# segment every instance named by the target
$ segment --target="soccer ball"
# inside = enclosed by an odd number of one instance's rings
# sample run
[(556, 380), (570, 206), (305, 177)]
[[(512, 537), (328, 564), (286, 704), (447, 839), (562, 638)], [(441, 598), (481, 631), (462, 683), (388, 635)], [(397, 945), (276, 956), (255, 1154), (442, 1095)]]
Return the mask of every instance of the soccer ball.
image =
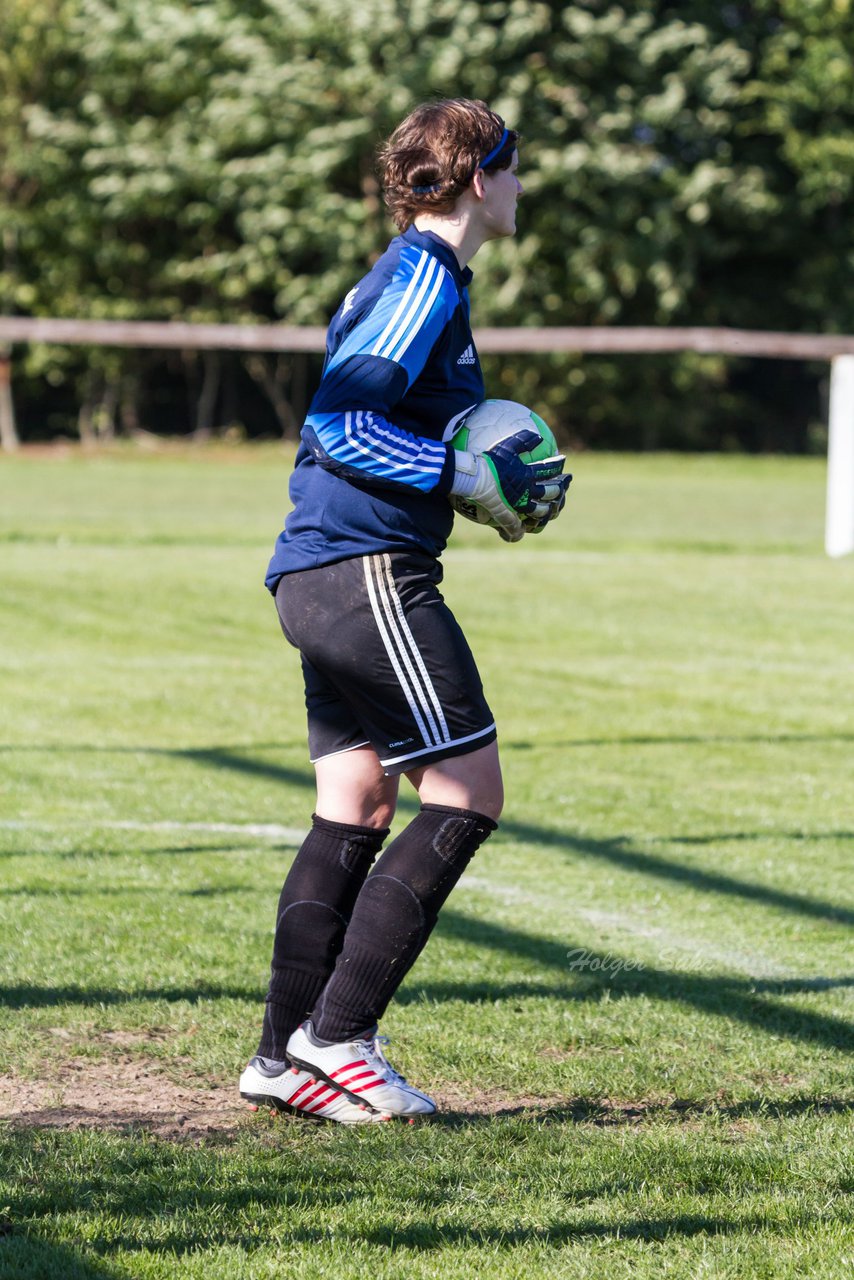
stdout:
[[(487, 399), (477, 405), (453, 425), (450, 443), (454, 449), (481, 454), (505, 439), (523, 430), (534, 430), (542, 437), (542, 441), (533, 449), (519, 455), (523, 462), (530, 463), (555, 459), (554, 476), (562, 472), (564, 460), (560, 454), (553, 433), (541, 417), (529, 408), (515, 401), (499, 399)], [(467, 497), (452, 497), (451, 502), (457, 512), (466, 518), (481, 524), (498, 527), (487, 510), (478, 503)]]

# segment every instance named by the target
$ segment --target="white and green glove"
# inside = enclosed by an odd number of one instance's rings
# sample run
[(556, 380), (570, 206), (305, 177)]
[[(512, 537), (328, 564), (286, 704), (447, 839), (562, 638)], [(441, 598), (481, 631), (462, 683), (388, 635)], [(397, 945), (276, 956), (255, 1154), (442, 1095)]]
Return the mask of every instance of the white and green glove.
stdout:
[(455, 454), (455, 473), (449, 496), (465, 498), (480, 505), (487, 512), (505, 541), (518, 542), (526, 531), (539, 532), (563, 508), (566, 488), (571, 478), (561, 475), (564, 460), (561, 455), (534, 463), (524, 463), (519, 455), (536, 447), (543, 439), (535, 431), (523, 430), (505, 439), (482, 454), (459, 450)]

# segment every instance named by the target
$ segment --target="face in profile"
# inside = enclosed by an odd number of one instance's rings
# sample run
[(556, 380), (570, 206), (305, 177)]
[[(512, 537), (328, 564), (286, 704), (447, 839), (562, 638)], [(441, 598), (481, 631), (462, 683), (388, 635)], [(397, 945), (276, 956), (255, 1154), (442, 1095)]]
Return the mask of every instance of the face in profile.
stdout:
[(488, 240), (514, 235), (516, 228), (516, 204), (524, 189), (516, 176), (519, 161), (518, 150), (514, 150), (510, 168), (488, 172), (481, 171), (483, 187), (483, 213)]

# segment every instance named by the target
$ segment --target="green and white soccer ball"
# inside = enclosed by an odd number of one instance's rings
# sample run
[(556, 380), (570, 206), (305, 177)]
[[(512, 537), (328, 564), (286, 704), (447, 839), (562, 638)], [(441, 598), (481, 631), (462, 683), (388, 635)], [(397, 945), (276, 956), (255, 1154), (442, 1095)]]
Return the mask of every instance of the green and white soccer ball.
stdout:
[[(560, 455), (553, 433), (543, 419), (531, 409), (515, 401), (500, 399), (487, 399), (474, 407), (459, 422), (454, 424), (450, 442), (453, 448), (478, 454), (484, 453), (497, 444), (523, 430), (534, 430), (543, 438), (534, 449), (519, 454), (524, 463), (541, 462), (555, 458), (555, 476), (562, 471), (564, 458)], [(450, 499), (455, 510), (467, 519), (493, 527), (497, 527), (487, 510), (469, 498), (456, 496)]]

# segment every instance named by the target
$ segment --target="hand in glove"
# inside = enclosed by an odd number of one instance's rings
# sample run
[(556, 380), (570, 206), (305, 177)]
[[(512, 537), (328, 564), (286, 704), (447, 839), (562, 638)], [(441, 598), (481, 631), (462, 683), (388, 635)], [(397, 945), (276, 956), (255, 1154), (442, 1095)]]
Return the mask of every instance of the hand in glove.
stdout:
[(543, 438), (534, 430), (522, 430), (481, 454), (459, 451), (455, 454), (455, 474), (449, 495), (475, 502), (485, 509), (506, 541), (518, 541), (524, 536), (526, 519), (537, 522), (551, 518), (549, 513), (566, 488), (559, 473), (563, 464), (563, 457), (551, 458), (537, 463), (524, 463), (519, 455), (535, 448)]

